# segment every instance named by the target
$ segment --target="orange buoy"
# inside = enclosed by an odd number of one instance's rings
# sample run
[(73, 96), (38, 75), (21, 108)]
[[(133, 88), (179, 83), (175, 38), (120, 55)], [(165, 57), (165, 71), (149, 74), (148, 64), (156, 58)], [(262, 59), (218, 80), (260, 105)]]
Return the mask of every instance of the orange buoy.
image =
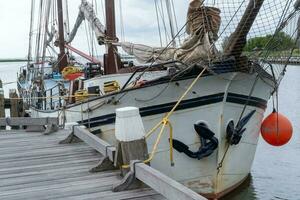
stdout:
[(264, 120), (261, 126), (261, 134), (265, 141), (271, 145), (276, 146), (280, 146), (284, 145), (289, 142), (292, 136), (293, 130), (293, 128), (291, 122), (283, 115), (279, 113), (275, 112), (273, 112)]

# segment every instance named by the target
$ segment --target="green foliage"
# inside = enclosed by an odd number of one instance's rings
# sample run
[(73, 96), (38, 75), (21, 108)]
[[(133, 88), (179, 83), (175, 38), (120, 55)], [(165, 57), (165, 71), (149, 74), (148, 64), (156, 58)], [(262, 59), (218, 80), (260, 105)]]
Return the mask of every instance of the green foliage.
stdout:
[(291, 49), (294, 47), (295, 47), (295, 41), (292, 37), (287, 34), (283, 32), (279, 32), (273, 39), (273, 36), (271, 35), (267, 35), (265, 36), (252, 38), (248, 40), (244, 50), (248, 52), (252, 51), (256, 49), (260, 50), (279, 51), (283, 51)]
[(299, 56), (300, 54), (300, 49), (295, 49), (293, 52), (293, 56)]

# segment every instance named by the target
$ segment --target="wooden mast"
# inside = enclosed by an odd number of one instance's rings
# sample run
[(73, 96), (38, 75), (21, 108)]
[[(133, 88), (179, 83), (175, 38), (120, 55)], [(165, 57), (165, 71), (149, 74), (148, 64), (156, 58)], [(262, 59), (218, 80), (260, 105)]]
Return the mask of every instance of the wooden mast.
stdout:
[(60, 52), (58, 56), (58, 67), (60, 72), (68, 65), (68, 61), (67, 56), (65, 52), (65, 47), (64, 30), (63, 12), (63, 9), (62, 0), (57, 0), (58, 18), (58, 22), (59, 28), (58, 26), (59, 32), (59, 41), (58, 45), (59, 45)]
[(230, 36), (228, 44), (226, 48), (225, 49), (225, 54), (228, 55), (236, 57), (234, 58), (238, 58), (241, 56), (243, 49), (245, 46), (247, 42), (247, 36), (259, 12), (263, 4), (264, 0), (250, 0), (250, 1), (241, 20), (240, 21), (234, 33)]
[[(118, 72), (120, 61), (119, 57), (117, 53), (117, 48), (111, 44), (107, 44), (106, 47), (106, 53), (104, 56), (104, 73), (107, 74), (114, 74)], [(115, 1), (113, 0), (105, 0), (106, 18), (106, 34), (109, 40), (113, 40), (113, 41), (117, 39), (116, 36), (115, 14)]]
[(28, 59), (27, 65), (29, 66), (30, 63), (32, 59), (32, 46), (33, 32), (34, 16), (35, 1), (33, 0), (31, 0), (31, 10), (30, 25), (29, 40), (28, 54), (27, 61)]

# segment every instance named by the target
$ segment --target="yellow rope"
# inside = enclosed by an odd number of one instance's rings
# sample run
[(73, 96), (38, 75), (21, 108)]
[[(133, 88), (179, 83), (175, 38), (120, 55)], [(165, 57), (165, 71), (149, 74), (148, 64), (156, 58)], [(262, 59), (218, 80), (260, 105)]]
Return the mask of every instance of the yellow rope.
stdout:
[[(173, 129), (172, 125), (169, 120), (170, 116), (172, 115), (183, 100), (193, 87), (202, 76), (207, 69), (207, 67), (205, 67), (201, 72), (194, 80), (188, 88), (184, 93), (179, 99), (175, 105), (169, 113), (157, 124), (146, 134), (145, 138), (147, 138), (151, 136), (159, 127), (161, 124), (162, 126), (162, 127), (158, 135), (156, 140), (149, 158), (147, 160), (143, 161), (144, 164), (148, 163), (153, 160), (154, 157), (156, 153), (158, 145), (164, 132), (166, 125), (168, 125), (170, 130), (169, 133), (170, 139), (169, 144), (170, 142), (170, 156), (171, 166), (174, 166), (173, 147)], [(124, 169), (131, 167), (128, 165), (122, 165), (122, 168), (126, 168)]]
[(173, 128), (171, 123), (169, 121), (168, 125), (169, 125), (170, 132), (169, 136), (170, 135), (169, 141), (170, 145), (170, 158), (171, 166), (174, 166), (174, 162), (173, 149)]
[(184, 93), (177, 102), (175, 106), (172, 109), (167, 115), (166, 118), (169, 119), (169, 118), (174, 112), (182, 101), (190, 91), (197, 82), (201, 77), (207, 69), (207, 67), (205, 67), (202, 71), (196, 78)]
[[(170, 139), (169, 144), (170, 142), (170, 159), (172, 167), (174, 165), (173, 156), (173, 128), (169, 120), (170, 116), (172, 115), (183, 100), (193, 87), (202, 76), (207, 69), (207, 67), (205, 67), (201, 72), (194, 80), (188, 88), (179, 99), (175, 105), (169, 113), (158, 123), (146, 134), (145, 138), (149, 138), (162, 124), (162, 127), (158, 135), (152, 151), (149, 158), (146, 160), (142, 162), (147, 163), (149, 163), (154, 157), (156, 153), (158, 145), (164, 132), (166, 125), (168, 125), (170, 130), (169, 133)], [(53, 99), (58, 98), (56, 99), (62, 98), (66, 98), (90, 96), (101, 96), (98, 94), (88, 94), (86, 95), (80, 95), (60, 96), (44, 97), (40, 97), (30, 98), (33, 99)], [(122, 165), (122, 168), (128, 168), (131, 166), (127, 165)], [(12, 99), (16, 99), (18, 100), (23, 98), (9, 98)]]
[(146, 134), (145, 138), (149, 138), (159, 127), (162, 123), (162, 121), (161, 121), (156, 125)]
[[(170, 123), (167, 119), (164, 118), (162, 123), (162, 127), (158, 135), (149, 158), (146, 160), (142, 162), (146, 164), (153, 160), (153, 159), (157, 151), (157, 148), (159, 144), (165, 129), (166, 125), (169, 125), (170, 129), (170, 141), (173, 137), (173, 131), (172, 127)], [(170, 158), (172, 167), (174, 165), (173, 158), (173, 144), (174, 143), (170, 142)], [(122, 168), (126, 169), (130, 167), (130, 165), (122, 165)], [(156, 130), (158, 128), (157, 126)]]

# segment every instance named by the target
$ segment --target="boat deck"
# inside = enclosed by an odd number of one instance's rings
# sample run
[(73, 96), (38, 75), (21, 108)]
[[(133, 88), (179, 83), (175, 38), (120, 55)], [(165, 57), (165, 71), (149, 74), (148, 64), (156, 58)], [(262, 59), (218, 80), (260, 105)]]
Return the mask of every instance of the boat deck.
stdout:
[(58, 142), (67, 137), (68, 133), (65, 129), (48, 136), (38, 133), (33, 133), (21, 131), (0, 131), (0, 199), (10, 200), (19, 199), (70, 199), (74, 200), (93, 199), (102, 199), (115, 200), (119, 199), (146, 200), (159, 200), (166, 199), (149, 188), (135, 190), (116, 193), (111, 191), (112, 185), (120, 181), (119, 171), (109, 171), (97, 173), (90, 173), (89, 170), (96, 165), (102, 156), (84, 143), (71, 144), (63, 145)]

